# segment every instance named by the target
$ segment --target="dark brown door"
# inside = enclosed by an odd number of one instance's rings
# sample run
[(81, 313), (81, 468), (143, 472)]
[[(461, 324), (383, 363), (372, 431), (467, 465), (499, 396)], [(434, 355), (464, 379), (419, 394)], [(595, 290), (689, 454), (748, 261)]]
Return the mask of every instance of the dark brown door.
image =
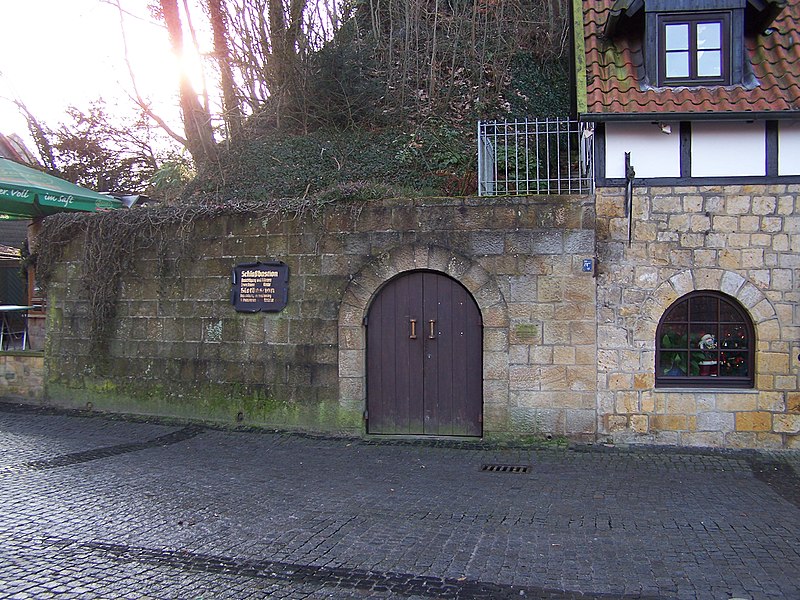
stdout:
[(367, 384), (368, 432), (372, 434), (393, 434), (482, 436), (482, 325), (480, 312), (474, 300), (463, 286), (449, 277), (435, 273), (418, 271), (403, 275), (389, 282), (372, 302), (367, 319)]

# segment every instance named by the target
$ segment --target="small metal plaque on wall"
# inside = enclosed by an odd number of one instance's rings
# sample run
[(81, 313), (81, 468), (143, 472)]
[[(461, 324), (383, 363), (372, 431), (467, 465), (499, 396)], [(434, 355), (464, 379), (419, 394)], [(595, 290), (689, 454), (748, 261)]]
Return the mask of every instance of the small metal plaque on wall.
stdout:
[(284, 309), (288, 301), (288, 290), (289, 270), (288, 265), (280, 261), (239, 264), (235, 266), (232, 273), (231, 302), (237, 312), (278, 312)]

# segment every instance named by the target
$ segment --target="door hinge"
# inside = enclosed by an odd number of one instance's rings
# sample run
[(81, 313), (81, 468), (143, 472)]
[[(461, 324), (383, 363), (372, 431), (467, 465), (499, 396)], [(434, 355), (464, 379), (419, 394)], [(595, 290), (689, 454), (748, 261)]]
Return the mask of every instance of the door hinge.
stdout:
[(362, 325), (365, 327), (369, 326), (368, 325), (368, 316), (369, 315), (365, 316), (364, 317), (362, 320)]
[(363, 412), (363, 419), (366, 421), (368, 421), (368, 411), (366, 408)]

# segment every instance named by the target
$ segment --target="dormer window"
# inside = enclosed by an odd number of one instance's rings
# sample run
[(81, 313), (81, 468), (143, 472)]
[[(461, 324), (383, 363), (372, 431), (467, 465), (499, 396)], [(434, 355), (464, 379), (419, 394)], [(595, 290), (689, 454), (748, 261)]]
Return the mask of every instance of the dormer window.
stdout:
[(659, 34), (658, 39), (659, 53), (658, 83), (663, 86), (686, 85), (725, 85), (730, 83), (730, 19), (728, 14), (696, 14), (659, 15), (658, 22)]
[(633, 49), (641, 48), (642, 55), (640, 87), (642, 91), (656, 87), (744, 86), (750, 88), (758, 85), (746, 56), (745, 36), (757, 37), (767, 28), (785, 4), (785, 0), (615, 0), (608, 14), (604, 29), (605, 37), (612, 41), (619, 38), (626, 38), (626, 44)]

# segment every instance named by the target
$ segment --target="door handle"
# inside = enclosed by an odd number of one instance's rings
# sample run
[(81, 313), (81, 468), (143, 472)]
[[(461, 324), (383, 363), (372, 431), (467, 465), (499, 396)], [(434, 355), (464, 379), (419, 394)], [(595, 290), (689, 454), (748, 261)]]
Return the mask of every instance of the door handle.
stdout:
[(429, 320), (430, 331), (429, 332), (429, 339), (435, 339), (435, 329), (434, 331), (435, 325), (435, 320)]
[(410, 319), (410, 326), (411, 332), (409, 338), (410, 339), (417, 339), (416, 330), (416, 326), (417, 320), (415, 319)]

